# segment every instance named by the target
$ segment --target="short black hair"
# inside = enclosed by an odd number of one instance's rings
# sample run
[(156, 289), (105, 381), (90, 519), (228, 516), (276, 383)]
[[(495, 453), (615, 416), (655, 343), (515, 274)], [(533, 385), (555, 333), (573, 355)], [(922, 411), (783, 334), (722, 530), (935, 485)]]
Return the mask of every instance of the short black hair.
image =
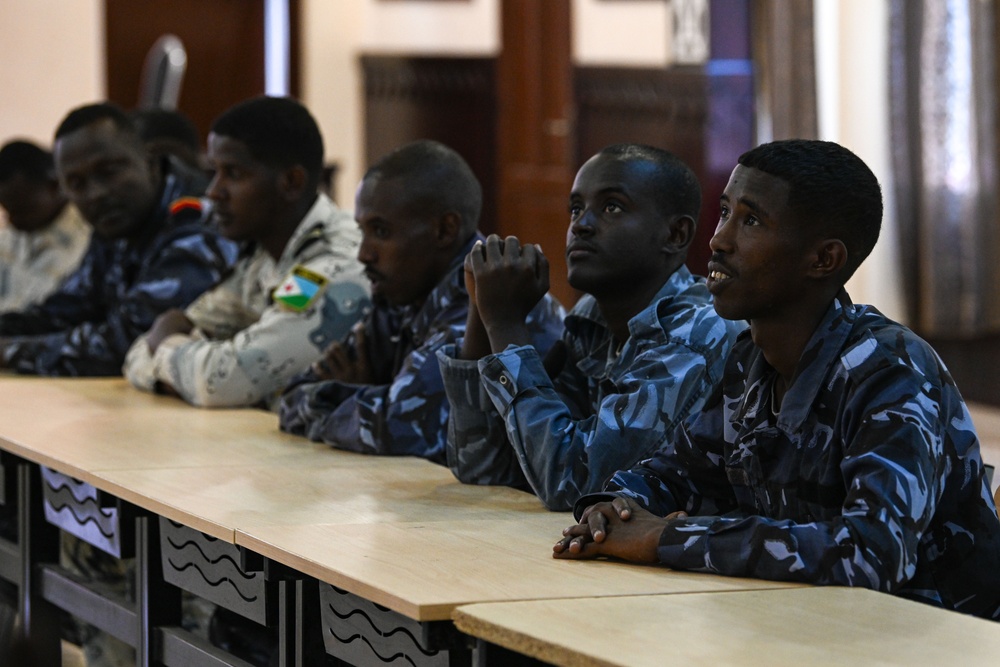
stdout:
[(322, 172), (324, 152), (323, 138), (315, 120), (305, 106), (291, 98), (263, 96), (244, 101), (228, 109), (215, 120), (210, 131), (215, 134), (228, 137), (242, 142), (257, 161), (274, 168), (286, 168), (299, 165), (305, 168), (313, 186), (317, 186)]
[(384, 156), (368, 169), (364, 176), (364, 180), (377, 176), (385, 180), (403, 177), (407, 179), (407, 191), (410, 196), (409, 206), (424, 214), (437, 217), (448, 212), (455, 212), (460, 216), (463, 231), (471, 233), (478, 225), (482, 207), (482, 187), (466, 161), (456, 151), (441, 143), (430, 140), (419, 140), (403, 146)]
[(843, 280), (848, 280), (872, 250), (879, 237), (883, 212), (882, 192), (877, 179), (871, 170), (857, 155), (837, 143), (825, 141), (796, 139), (771, 142), (757, 147), (741, 155), (738, 161), (740, 165), (759, 170), (786, 181), (790, 185), (789, 206), (799, 221), (810, 225), (815, 233), (833, 236), (841, 240), (849, 252)]
[(23, 140), (13, 140), (4, 145), (0, 150), (0, 183), (6, 183), (20, 175), (30, 182), (35, 183), (42, 183), (56, 180), (55, 175), (53, 157), (50, 152), (29, 141)]
[(697, 224), (701, 205), (701, 188), (696, 176), (689, 166), (674, 154), (664, 149), (642, 144), (626, 144), (612, 145), (604, 148), (598, 154), (609, 155), (626, 160), (640, 160), (652, 163), (655, 168), (655, 196), (658, 209), (663, 216), (684, 215), (690, 216)]
[(138, 147), (142, 144), (135, 125), (125, 111), (119, 105), (109, 102), (101, 102), (77, 107), (69, 112), (56, 129), (55, 138), (58, 139), (101, 120), (110, 120), (119, 131), (133, 139)]
[(195, 152), (200, 149), (200, 140), (198, 131), (192, 120), (183, 112), (158, 108), (144, 108), (132, 111), (130, 115), (140, 137), (145, 142), (160, 138), (173, 140)]

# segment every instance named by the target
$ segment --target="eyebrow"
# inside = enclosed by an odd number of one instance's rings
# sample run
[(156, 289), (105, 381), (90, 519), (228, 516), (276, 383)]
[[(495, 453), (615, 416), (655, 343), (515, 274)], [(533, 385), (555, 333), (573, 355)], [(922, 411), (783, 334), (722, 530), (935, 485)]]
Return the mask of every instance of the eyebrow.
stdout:
[[(616, 185), (603, 188), (597, 191), (597, 196), (605, 196), (613, 194), (620, 195), (631, 200), (632, 196), (627, 189), (621, 186)], [(575, 190), (570, 192), (570, 199), (577, 198), (583, 198), (583, 195), (578, 191)]]
[[(759, 216), (766, 219), (773, 219), (773, 216), (761, 205), (754, 198), (745, 197), (737, 198), (737, 203), (747, 207), (753, 212)], [(720, 201), (726, 202), (730, 201), (728, 196), (724, 193), (720, 196)]]

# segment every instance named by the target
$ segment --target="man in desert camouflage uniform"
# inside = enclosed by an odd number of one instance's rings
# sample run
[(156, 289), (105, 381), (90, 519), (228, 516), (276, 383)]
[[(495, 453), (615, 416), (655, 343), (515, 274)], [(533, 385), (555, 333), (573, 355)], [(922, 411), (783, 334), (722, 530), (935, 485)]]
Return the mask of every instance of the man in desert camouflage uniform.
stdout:
[(41, 301), (55, 291), (66, 277), (77, 268), (88, 246), (92, 230), (74, 204), (69, 202), (59, 183), (51, 153), (28, 141), (10, 141), (0, 149), (0, 206), (6, 213), (7, 225), (0, 227), (0, 312), (20, 310)]
[[(484, 239), (476, 230), (482, 202), (481, 187), (466, 162), (452, 149), (430, 140), (406, 145), (384, 157), (366, 173), (357, 191), (355, 216), (363, 236), (358, 255), (371, 282), (375, 307), (348, 339), (329, 348), (321, 361), (291, 383), (281, 402), (281, 429), (341, 448), (365, 453), (421, 456), (443, 464), (448, 411), (435, 350), (461, 336), (467, 318), (468, 298), (464, 285), (462, 264), (473, 244)], [(547, 351), (561, 328), (562, 308), (546, 296), (531, 315), (529, 328), (536, 344)]]
[(291, 378), (318, 359), (328, 344), (344, 337), (369, 306), (369, 288), (356, 257), (360, 234), (352, 218), (317, 190), (322, 168), (323, 140), (314, 119), (302, 105), (288, 98), (260, 97), (234, 106), (216, 119), (209, 136), (209, 160), (216, 173), (206, 193), (212, 202), (212, 217), (222, 234), (245, 245), (234, 270), (216, 287), (204, 293), (188, 309), (167, 311), (129, 350), (123, 372), (133, 385), (146, 390), (175, 393), (188, 402), (200, 407), (232, 407), (258, 405), (274, 409), (280, 392)]
[(855, 154), (833, 143), (795, 140), (766, 144), (742, 155), (722, 196), (721, 218), (713, 240), (708, 284), (721, 315), (751, 322), (728, 359), (722, 386), (702, 411), (680, 426), (652, 458), (614, 477), (605, 489), (614, 496), (588, 495), (575, 504), (579, 522), (554, 547), (556, 558), (589, 558), (604, 555), (686, 569), (808, 583), (858, 586), (896, 594), (985, 618), (1000, 618), (1000, 526), (983, 468), (978, 440), (968, 411), (948, 371), (928, 344), (870, 306), (854, 305), (842, 287), (877, 241), (882, 213), (881, 193), (874, 175)]
[(721, 319), (713, 308), (704, 278), (694, 276), (683, 265), (700, 210), (700, 186), (687, 165), (666, 151), (642, 145), (609, 146), (586, 162), (577, 174), (570, 196), (567, 259), (569, 285), (585, 293), (566, 318), (562, 341), (547, 361), (523, 336), (524, 312), (548, 287), (548, 264), (535, 247), (493, 237), (470, 255), (467, 266), (476, 296), (462, 349), (446, 348), (440, 356), (451, 408), (448, 447), (448, 463), (459, 479), (470, 483), (530, 486), (549, 509), (568, 510), (582, 494), (599, 490), (611, 474), (651, 454), (678, 422), (702, 405), (722, 377), (725, 358), (743, 324)]

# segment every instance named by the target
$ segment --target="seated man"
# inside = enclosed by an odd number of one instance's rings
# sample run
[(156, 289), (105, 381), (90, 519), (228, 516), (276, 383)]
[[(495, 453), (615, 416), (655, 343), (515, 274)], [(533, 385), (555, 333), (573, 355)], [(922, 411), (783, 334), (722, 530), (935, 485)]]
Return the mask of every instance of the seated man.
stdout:
[(569, 199), (570, 220), (566, 247), (569, 284), (585, 294), (566, 318), (560, 361), (552, 354), (543, 367), (542, 355), (526, 337), (524, 315), (548, 287), (548, 265), (534, 246), (519, 247), (517, 239), (491, 237), (483, 247), (474, 248), (467, 262), (475, 292), (464, 342), (456, 360), (454, 347), (439, 353), (451, 408), (447, 462), (460, 480), (471, 483), (529, 485), (550, 510), (568, 510), (582, 494), (598, 490), (611, 474), (650, 455), (677, 424), (701, 406), (721, 379), (726, 356), (743, 325), (721, 319), (714, 311), (704, 278), (693, 276), (683, 265), (700, 210), (700, 189), (695, 176), (684, 163), (666, 151), (642, 145), (617, 145), (606, 148), (585, 163), (576, 176)]
[(135, 341), (126, 358), (124, 374), (134, 386), (150, 391), (161, 390), (175, 393), (190, 403), (204, 407), (229, 407), (261, 404), (274, 409), (281, 390), (293, 376), (317, 361), (328, 344), (344, 337), (369, 305), (368, 285), (356, 256), (361, 235), (351, 216), (339, 210), (328, 197), (317, 193), (324, 151), (321, 134), (311, 114), (300, 104), (288, 98), (261, 97), (238, 104), (219, 116), (209, 134), (209, 160), (216, 173), (206, 193), (212, 202), (212, 218), (223, 235), (246, 246), (233, 271), (217, 286), (199, 297), (186, 311), (170, 310), (159, 317), (149, 332)]
[(139, 108), (130, 112), (130, 117), (148, 151), (155, 156), (173, 156), (194, 170), (203, 170), (203, 158), (198, 130), (191, 119), (180, 110), (155, 108)]
[(171, 307), (183, 307), (216, 282), (235, 260), (237, 247), (201, 222), (200, 201), (182, 196), (200, 194), (191, 184), (198, 178), (175, 161), (150, 157), (126, 114), (118, 107), (104, 102), (72, 110), (57, 129), (54, 152), (57, 171), (64, 189), (94, 230), (94, 236), (80, 265), (45, 301), (20, 311), (0, 315), (0, 365), (24, 373), (70, 376), (119, 376), (126, 351), (138, 335), (149, 329), (157, 315)]
[(853, 304), (842, 286), (876, 244), (882, 213), (881, 192), (875, 176), (855, 154), (833, 143), (796, 140), (765, 144), (742, 155), (721, 198), (721, 218), (711, 243), (709, 286), (721, 316), (751, 321), (729, 357), (722, 385), (702, 411), (682, 424), (648, 462), (614, 476), (605, 489), (618, 495), (609, 502), (600, 495), (585, 496), (575, 505), (580, 524), (570, 527), (553, 549), (558, 558), (614, 557), (724, 574), (819, 584), (859, 586), (894, 593), (958, 611), (990, 618), (1000, 618), (1000, 525), (984, 474), (978, 440), (968, 411), (949, 373), (926, 342), (869, 306)]
[[(466, 162), (450, 148), (432, 141), (421, 141), (404, 146), (381, 159), (365, 175), (356, 193), (355, 214), (363, 236), (358, 255), (372, 284), (375, 307), (346, 341), (330, 346), (323, 359), (289, 386), (280, 406), (281, 429), (341, 448), (365, 453), (415, 455), (443, 463), (447, 407), (435, 350), (461, 336), (467, 316), (468, 300), (463, 277), (463, 260), (475, 242), (483, 238), (476, 231), (482, 200), (481, 187)], [(559, 333), (562, 311), (557, 302), (546, 297), (532, 314), (529, 327), (539, 348), (547, 350)]]
[(0, 205), (6, 212), (8, 225), (0, 230), (0, 311), (19, 310), (41, 301), (56, 289), (65, 277), (78, 266), (90, 239), (91, 229), (60, 188), (51, 153), (28, 141), (12, 141), (0, 148)]

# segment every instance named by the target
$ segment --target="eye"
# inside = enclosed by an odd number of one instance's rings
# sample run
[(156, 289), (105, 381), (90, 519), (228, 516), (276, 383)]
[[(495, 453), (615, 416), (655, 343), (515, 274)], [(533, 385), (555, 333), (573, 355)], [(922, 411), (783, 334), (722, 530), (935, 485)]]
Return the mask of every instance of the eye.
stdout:
[(724, 221), (728, 219), (730, 215), (730, 211), (727, 205), (722, 204), (720, 208), (720, 221)]
[(372, 235), (376, 238), (382, 240), (389, 238), (389, 230), (387, 226), (381, 225), (373, 225), (371, 231)]
[(608, 213), (619, 213), (623, 211), (623, 208), (619, 202), (612, 200), (606, 203), (604, 207), (604, 211)]
[(744, 223), (747, 226), (760, 226), (761, 222), (755, 215), (748, 215)]
[(569, 208), (569, 213), (571, 221), (576, 221), (582, 213), (583, 208), (578, 204), (571, 204)]

